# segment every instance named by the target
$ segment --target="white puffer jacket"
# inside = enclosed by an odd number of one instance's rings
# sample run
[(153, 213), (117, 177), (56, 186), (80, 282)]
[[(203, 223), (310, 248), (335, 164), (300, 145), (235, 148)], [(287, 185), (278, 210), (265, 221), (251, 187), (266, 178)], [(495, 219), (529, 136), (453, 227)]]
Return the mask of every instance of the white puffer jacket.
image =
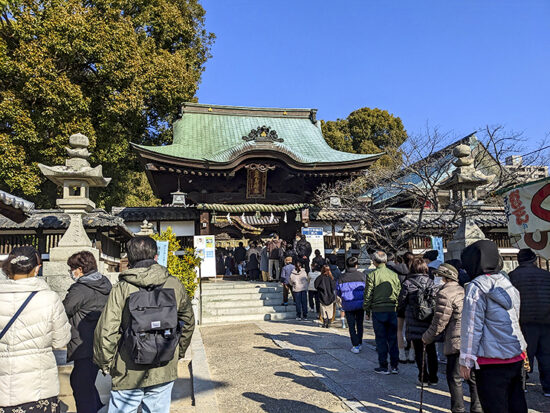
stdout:
[(53, 348), (63, 348), (71, 339), (71, 329), (60, 298), (55, 292), (51, 291), (44, 280), (34, 277), (15, 281), (8, 279), (0, 280), (0, 331), (4, 328), (12, 317), (32, 291), (38, 291), (8, 331), (0, 341), (0, 406), (7, 407), (35, 401), (59, 395), (59, 385), (56, 361), (53, 352)]

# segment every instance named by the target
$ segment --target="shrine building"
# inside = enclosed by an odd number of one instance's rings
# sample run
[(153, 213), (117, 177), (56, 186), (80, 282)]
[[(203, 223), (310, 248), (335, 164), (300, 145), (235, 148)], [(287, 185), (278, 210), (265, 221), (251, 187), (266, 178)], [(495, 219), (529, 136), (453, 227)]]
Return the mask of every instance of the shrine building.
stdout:
[(186, 236), (204, 234), (216, 235), (219, 240), (265, 237), (277, 231), (282, 238), (292, 238), (301, 227), (309, 224), (314, 193), (320, 186), (360, 174), (383, 154), (357, 154), (342, 152), (330, 148), (323, 137), (320, 122), (316, 117), (316, 109), (287, 109), (242, 107), (184, 103), (173, 127), (173, 144), (161, 146), (133, 145), (145, 170), (153, 191), (165, 206), (144, 208), (119, 208), (116, 213), (124, 218), (127, 224), (137, 226), (143, 218), (157, 224), (157, 230), (163, 230), (167, 222), (184, 223)]

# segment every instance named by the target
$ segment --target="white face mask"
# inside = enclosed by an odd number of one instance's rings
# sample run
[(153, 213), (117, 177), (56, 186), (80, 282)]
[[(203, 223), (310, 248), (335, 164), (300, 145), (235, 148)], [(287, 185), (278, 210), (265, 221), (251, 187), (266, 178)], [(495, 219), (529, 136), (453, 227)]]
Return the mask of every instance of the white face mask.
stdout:
[(69, 270), (70, 276), (73, 281), (77, 281), (79, 277), (75, 276), (75, 271), (77, 270)]

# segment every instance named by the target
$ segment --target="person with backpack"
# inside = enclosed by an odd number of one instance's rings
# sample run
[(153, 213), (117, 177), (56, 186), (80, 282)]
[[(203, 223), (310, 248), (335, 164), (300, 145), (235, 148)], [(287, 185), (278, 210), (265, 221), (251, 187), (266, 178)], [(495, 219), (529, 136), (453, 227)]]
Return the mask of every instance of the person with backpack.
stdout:
[(460, 368), (462, 377), (467, 381), (471, 376), (471, 370), (475, 368), (476, 381), (480, 402), (485, 413), (527, 413), (525, 394), (522, 384), (524, 361), (526, 357), (525, 353), (527, 346), (519, 324), (520, 312), (520, 294), (507, 277), (501, 273), (503, 262), (495, 243), (488, 240), (480, 240), (465, 248), (460, 257), (465, 270), (473, 280), (466, 285), (461, 328)]
[[(451, 413), (464, 413), (463, 386), (459, 367), (460, 345), (460, 334), (464, 294), (464, 290), (459, 284), (459, 271), (450, 264), (445, 263), (440, 265), (435, 275), (442, 278), (443, 285), (437, 293), (435, 313), (430, 326), (422, 337), (424, 344), (432, 344), (439, 335), (444, 334), (444, 353), (447, 357), (446, 376), (451, 398)], [(472, 374), (468, 383), (470, 391), (470, 413), (482, 413), (481, 405), (478, 396), (474, 375)]]
[(346, 272), (341, 276), (337, 286), (337, 294), (341, 299), (341, 303), (342, 307), (345, 312), (345, 316), (348, 326), (352, 347), (350, 351), (355, 354), (359, 354), (362, 348), (364, 312), (363, 305), (366, 278), (364, 273), (357, 269), (358, 261), (356, 257), (351, 256), (346, 259), (347, 268)]
[[(398, 274), (386, 267), (387, 259), (386, 253), (382, 251), (375, 251), (372, 257), (376, 269), (368, 274), (367, 273), (363, 307), (367, 320), (371, 319), (371, 312), (376, 344), (376, 349), (378, 353), (379, 366), (374, 369), (375, 373), (382, 374), (398, 374), (399, 352), (397, 342), (397, 300), (401, 290), (401, 285)], [(390, 365), (388, 369), (388, 352), (390, 357)]]
[(97, 270), (97, 263), (93, 254), (88, 251), (81, 251), (69, 257), (67, 263), (69, 267), (71, 276), (75, 282), (69, 289), (63, 304), (71, 326), (72, 339), (67, 346), (67, 361), (73, 361), (74, 365), (70, 377), (70, 382), (78, 413), (95, 413), (103, 407), (95, 383), (99, 368), (93, 362), (93, 336), (98, 320), (105, 305), (112, 287), (110, 281)]
[(406, 339), (412, 341), (415, 354), (415, 359), (418, 370), (418, 383), (426, 385), (436, 385), (438, 382), (437, 369), (438, 371), (438, 361), (435, 343), (432, 343), (425, 346), (425, 351), (427, 355), (427, 366), (422, 370), (424, 354), (424, 345), (422, 341), (422, 336), (430, 326), (433, 317), (435, 306), (435, 290), (433, 280), (428, 276), (429, 271), (428, 266), (422, 258), (414, 258), (411, 264), (411, 275), (403, 282), (401, 291), (398, 300), (398, 310), (405, 313), (406, 326), (405, 331)]
[(0, 409), (3, 413), (27, 412), (39, 412), (56, 413), (61, 412), (61, 406), (58, 398), (60, 389), (58, 375), (58, 369), (53, 350), (63, 348), (71, 338), (71, 328), (60, 298), (57, 293), (51, 290), (42, 277), (37, 277), (41, 264), (39, 253), (31, 246), (14, 247), (3, 263), (1, 268), (8, 278), (0, 280)]
[(314, 285), (318, 293), (320, 304), (320, 317), (323, 323), (322, 327), (329, 328), (331, 322), (334, 317), (334, 313), (336, 298), (335, 292), (336, 286), (336, 282), (332, 274), (328, 265), (324, 265), (321, 271), (321, 275), (315, 280)]
[(183, 358), (191, 340), (195, 325), (195, 321), (190, 299), (183, 284), (169, 273), (167, 269), (157, 263), (157, 246), (155, 240), (146, 236), (138, 236), (131, 239), (126, 245), (129, 269), (120, 274), (118, 283), (114, 285), (104, 310), (97, 325), (94, 336), (94, 361), (104, 374), (110, 374), (112, 378), (112, 388), (108, 411), (117, 413), (136, 412), (141, 404), (145, 412), (161, 413), (170, 411), (171, 393), (174, 382), (177, 377), (178, 359)]

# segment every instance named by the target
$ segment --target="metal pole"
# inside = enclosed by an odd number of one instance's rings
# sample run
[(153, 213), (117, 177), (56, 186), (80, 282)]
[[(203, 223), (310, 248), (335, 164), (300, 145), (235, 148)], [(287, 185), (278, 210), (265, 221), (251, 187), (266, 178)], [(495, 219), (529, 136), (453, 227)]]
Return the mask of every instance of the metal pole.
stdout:
[(199, 265), (199, 324), (202, 325), (203, 304), (202, 295), (202, 261)]

